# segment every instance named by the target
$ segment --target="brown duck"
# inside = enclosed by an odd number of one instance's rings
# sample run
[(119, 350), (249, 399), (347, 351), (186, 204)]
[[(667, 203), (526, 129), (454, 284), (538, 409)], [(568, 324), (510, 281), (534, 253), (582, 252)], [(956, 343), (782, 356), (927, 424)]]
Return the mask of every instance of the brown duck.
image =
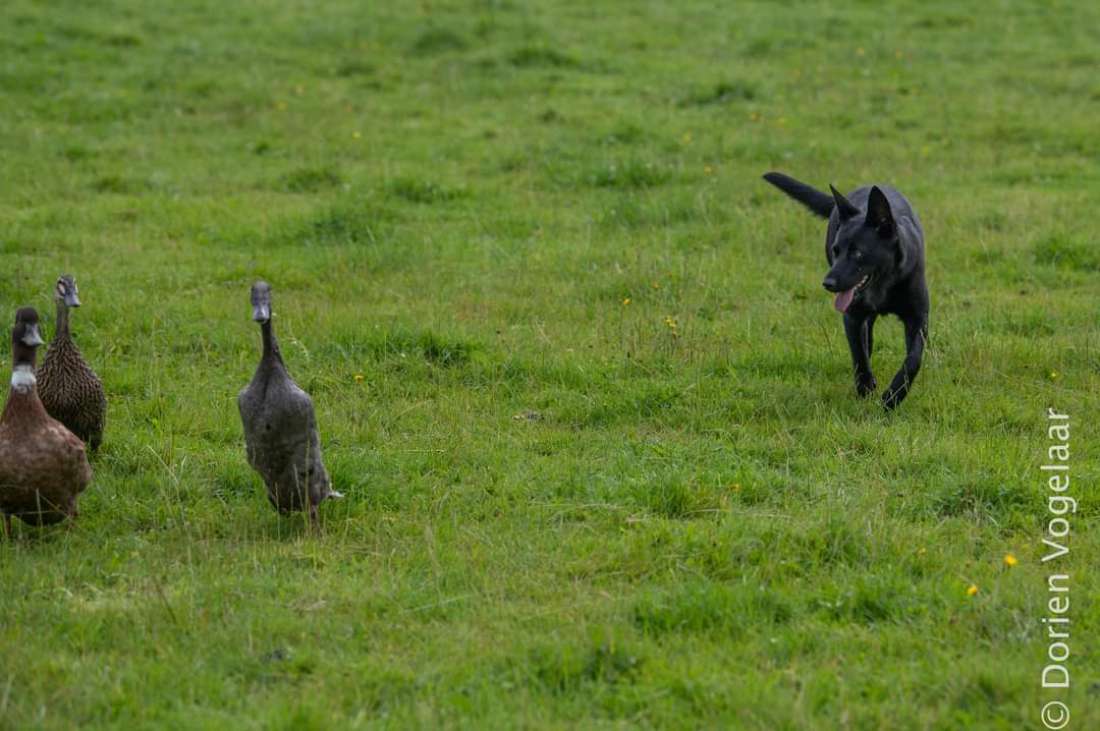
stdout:
[(248, 462), (264, 479), (270, 503), (281, 513), (308, 509), (311, 523), (316, 529), (318, 523), (317, 506), (327, 498), (341, 498), (341, 494), (332, 490), (328, 473), (324, 467), (312, 399), (293, 380), (288, 373), (272, 330), (271, 315), (271, 286), (261, 281), (251, 287), (252, 320), (260, 324), (263, 344), (262, 356), (250, 384), (239, 393), (238, 404), (244, 430)]
[(0, 419), (0, 506), (6, 535), (11, 536), (11, 515), (33, 525), (52, 524), (77, 515), (77, 497), (91, 480), (92, 474), (83, 443), (62, 424), (48, 415), (37, 393), (35, 370), (36, 348), (43, 343), (38, 328), (38, 313), (32, 308), (20, 308), (12, 331), (13, 365), (10, 394)]
[(94, 451), (99, 448), (105, 423), (107, 404), (102, 382), (86, 362), (71, 337), (69, 323), (69, 309), (81, 306), (76, 285), (72, 275), (61, 275), (57, 281), (55, 292), (57, 307), (56, 332), (37, 374), (39, 395), (48, 413), (62, 423)]

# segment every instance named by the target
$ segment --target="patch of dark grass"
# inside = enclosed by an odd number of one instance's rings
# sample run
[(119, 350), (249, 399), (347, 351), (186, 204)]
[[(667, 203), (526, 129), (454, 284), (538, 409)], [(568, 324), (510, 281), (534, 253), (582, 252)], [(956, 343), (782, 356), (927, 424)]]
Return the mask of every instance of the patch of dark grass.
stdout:
[(861, 624), (874, 624), (912, 619), (917, 612), (927, 611), (925, 606), (914, 597), (913, 587), (899, 576), (858, 575), (825, 593), (816, 600), (817, 608), (828, 618), (839, 623), (855, 622)]
[(651, 419), (659, 416), (672, 409), (680, 397), (681, 389), (672, 384), (655, 384), (651, 385), (639, 385), (635, 390), (616, 396), (609, 396), (588, 408), (585, 413), (572, 415), (582, 421), (584, 426), (608, 426), (627, 421), (636, 421), (640, 419)]
[(359, 76), (369, 76), (374, 74), (376, 70), (375, 65), (360, 59), (349, 59), (338, 65), (334, 70), (335, 75), (342, 78), (349, 78)]
[(336, 353), (345, 357), (365, 356), (376, 361), (382, 361), (394, 358), (402, 359), (417, 358), (441, 367), (453, 367), (467, 365), (482, 347), (476, 343), (453, 337), (444, 336), (429, 330), (417, 331), (398, 328), (393, 330), (353, 330), (336, 333), (332, 347)]
[(413, 203), (422, 204), (433, 204), (455, 200), (467, 195), (466, 191), (459, 189), (449, 188), (431, 181), (423, 181), (410, 178), (399, 178), (390, 182), (387, 186), (387, 192), (391, 195)]
[(330, 167), (307, 167), (294, 170), (282, 176), (278, 182), (278, 188), (283, 191), (295, 193), (311, 193), (340, 186), (344, 182), (342, 177), (338, 171)]
[(566, 53), (545, 45), (527, 45), (514, 50), (507, 58), (508, 63), (519, 68), (575, 68), (580, 65), (577, 59)]
[(1001, 332), (1024, 337), (1047, 337), (1056, 333), (1055, 318), (1046, 310), (1033, 309), (1023, 313), (1015, 313), (1009, 312), (1002, 315), (998, 328)]
[(638, 483), (633, 490), (635, 499), (649, 514), (670, 519), (680, 519), (702, 516), (702, 511), (698, 508), (700, 495), (697, 488), (682, 478), (667, 477), (655, 481)]
[(618, 124), (609, 132), (603, 138), (603, 142), (609, 145), (630, 145), (641, 141), (645, 136), (645, 131), (643, 127), (631, 121), (623, 121)]
[(1051, 266), (1078, 271), (1091, 272), (1100, 271), (1100, 248), (1075, 239), (1066, 234), (1058, 233), (1046, 237), (1035, 243), (1032, 248), (1034, 259), (1038, 264)]
[(633, 159), (611, 163), (600, 167), (590, 175), (591, 184), (600, 188), (629, 189), (644, 189), (659, 186), (670, 180), (671, 174), (668, 170), (654, 163)]
[(870, 561), (870, 548), (866, 537), (856, 532), (852, 525), (839, 517), (826, 519), (824, 524), (800, 534), (788, 536), (791, 544), (787, 549), (795, 551), (794, 558), (805, 563), (809, 566), (852, 566), (857, 567), (865, 565)]
[(684, 197), (661, 196), (651, 200), (633, 196), (621, 196), (612, 207), (601, 210), (597, 215), (597, 221), (602, 226), (610, 229), (619, 228), (631, 230), (672, 226), (689, 223), (698, 220), (729, 215), (722, 211), (711, 211), (706, 209), (704, 203)]
[(371, 201), (345, 201), (319, 211), (290, 226), (282, 235), (284, 242), (311, 245), (358, 245), (375, 243), (394, 218), (393, 213)]
[(722, 105), (737, 101), (753, 101), (759, 97), (759, 91), (757, 86), (740, 80), (721, 81), (712, 86), (696, 89), (679, 102), (680, 107)]
[(241, 462), (230, 462), (215, 479), (212, 494), (227, 503), (245, 499), (255, 495), (262, 489), (262, 483), (257, 475), (245, 464)]
[(979, 477), (957, 484), (945, 485), (936, 492), (932, 499), (932, 509), (936, 515), (944, 517), (963, 517), (996, 521), (1002, 521), (1012, 512), (1027, 505), (1031, 497), (1024, 488), (1018, 485), (1009, 485), (990, 476), (983, 479)]
[(91, 158), (94, 153), (86, 147), (78, 144), (74, 144), (63, 147), (62, 154), (63, 157), (70, 162), (78, 162)]
[(142, 45), (143, 41), (139, 36), (128, 33), (114, 33), (104, 37), (103, 41), (106, 45), (118, 48), (134, 48)]
[(589, 684), (628, 685), (635, 681), (644, 663), (644, 658), (631, 647), (620, 640), (597, 633), (586, 642), (542, 644), (528, 654), (526, 670), (543, 689), (555, 695), (568, 695)]
[(93, 191), (104, 194), (135, 194), (143, 192), (148, 189), (148, 182), (136, 180), (118, 175), (110, 174), (98, 178), (92, 182), (90, 186)]
[(738, 635), (749, 629), (789, 622), (794, 612), (789, 602), (762, 587), (735, 586), (709, 581), (692, 581), (684, 585), (673, 588), (648, 592), (635, 605), (632, 611), (633, 621), (643, 633), (654, 635), (673, 633), (700, 633), (717, 632), (725, 636)]
[(460, 51), (466, 49), (468, 44), (465, 38), (454, 31), (444, 28), (432, 27), (422, 31), (410, 46), (410, 50), (415, 53), (424, 55), (441, 53), (451, 51)]

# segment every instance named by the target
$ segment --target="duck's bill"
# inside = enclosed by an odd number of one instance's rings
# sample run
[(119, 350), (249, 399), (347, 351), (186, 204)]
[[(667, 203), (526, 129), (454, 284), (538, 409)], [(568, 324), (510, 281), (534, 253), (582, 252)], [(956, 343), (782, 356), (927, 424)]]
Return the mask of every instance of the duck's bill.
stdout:
[(22, 338), (22, 342), (29, 347), (34, 347), (44, 344), (44, 342), (39, 331), (37, 324), (32, 324), (26, 328), (26, 330)]
[(265, 304), (253, 305), (253, 320), (260, 323), (267, 322), (270, 318), (270, 308)]

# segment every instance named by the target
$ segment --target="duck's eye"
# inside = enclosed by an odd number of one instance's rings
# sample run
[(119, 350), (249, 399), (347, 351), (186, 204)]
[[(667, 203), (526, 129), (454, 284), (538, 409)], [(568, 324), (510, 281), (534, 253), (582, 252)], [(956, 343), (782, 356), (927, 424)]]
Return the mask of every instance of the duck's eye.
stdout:
[(863, 256), (863, 252), (857, 249), (852, 252), (852, 255), (856, 261), (858, 261), (862, 260)]
[(834, 256), (839, 256), (840, 251), (840, 247), (839, 246), (834, 244), (832, 248), (832, 252)]

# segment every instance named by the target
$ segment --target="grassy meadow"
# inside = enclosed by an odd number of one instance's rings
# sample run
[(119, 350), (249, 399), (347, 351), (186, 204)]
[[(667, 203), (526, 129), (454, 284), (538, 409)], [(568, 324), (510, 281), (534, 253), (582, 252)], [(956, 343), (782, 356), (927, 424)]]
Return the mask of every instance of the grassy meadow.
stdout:
[[(73, 529), (17, 526), (15, 542), (0, 544), (0, 728), (237, 729), (446, 728), (1036, 729), (1043, 702), (1063, 698), (1077, 729), (1100, 728), (1098, 461), (1100, 262), (1097, 234), (1100, 5), (1077, 2), (929, 3), (454, 1), (403, 3), (184, 0), (169, 3), (8, 0), (0, 12), (0, 316), (33, 304), (53, 336), (52, 284), (63, 271), (75, 274), (84, 306), (73, 314), (74, 337), (105, 383), (111, 409), (93, 480)], [(822, 286), (824, 224), (759, 179), (774, 168), (823, 188), (889, 181), (912, 199), (926, 230), (932, 309), (930, 346), (914, 390), (895, 414), (855, 397), (842, 324)], [(260, 357), (247, 291), (257, 277), (272, 282), (275, 329), (291, 373), (314, 398), (328, 467), (345, 500), (322, 505), (323, 536), (311, 537), (301, 517), (278, 517), (246, 462), (236, 400)], [(1072, 687), (1061, 696), (1042, 690), (1047, 608), (1045, 449), (1048, 406), (1072, 415), (1073, 535), (1058, 568), (1072, 574)], [(894, 319), (879, 321), (873, 365), (883, 386), (903, 361), (902, 326)]]

